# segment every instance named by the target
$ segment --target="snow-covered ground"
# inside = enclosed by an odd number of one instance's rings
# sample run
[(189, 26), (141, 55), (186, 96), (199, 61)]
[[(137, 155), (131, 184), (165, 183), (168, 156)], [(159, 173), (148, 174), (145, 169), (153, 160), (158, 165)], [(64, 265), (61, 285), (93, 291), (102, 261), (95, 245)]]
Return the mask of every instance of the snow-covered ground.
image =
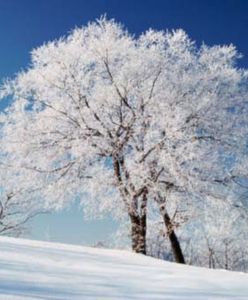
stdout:
[(165, 300), (188, 299), (192, 300), (211, 299), (233, 300), (238, 299), (248, 300), (248, 274), (217, 270), (210, 270), (202, 268), (184, 266), (158, 260), (124, 251), (100, 249), (69, 245), (58, 244), (2, 237), (0, 237), (0, 299), (6, 300), (13, 299), (58, 299), (62, 300), (85, 299), (96, 300), (100, 299), (111, 300), (137, 300), (154, 300), (158, 299)]

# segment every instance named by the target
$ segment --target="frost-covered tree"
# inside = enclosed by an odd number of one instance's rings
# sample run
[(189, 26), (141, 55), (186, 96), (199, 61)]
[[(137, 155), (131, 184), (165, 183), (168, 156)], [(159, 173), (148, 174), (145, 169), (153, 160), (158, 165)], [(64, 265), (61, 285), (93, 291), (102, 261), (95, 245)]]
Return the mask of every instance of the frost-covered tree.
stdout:
[(245, 142), (242, 138), (246, 128), (243, 124), (245, 85), (246, 79), (245, 72), (234, 65), (238, 54), (233, 46), (197, 47), (181, 29), (170, 32), (149, 30), (138, 37), (131, 35), (114, 21), (103, 18), (87, 26), (74, 30), (68, 36), (48, 43), (32, 51), (31, 63), (27, 70), (19, 73), (14, 80), (6, 81), (2, 88), (2, 97), (13, 96), (13, 103), (5, 112), (1, 137), (3, 155), (13, 162), (15, 170), (25, 175), (21, 178), (26, 182), (25, 173), (28, 169), (39, 182), (39, 197), (45, 200), (47, 206), (60, 207), (76, 198), (81, 199), (88, 213), (99, 214), (111, 211), (118, 215), (126, 214), (129, 218), (131, 226), (132, 247), (135, 252), (146, 253), (146, 229), (148, 201), (158, 206), (168, 232), (173, 233), (172, 246), (181, 255), (172, 216), (181, 211), (192, 210), (191, 198), (195, 194), (211, 193), (219, 182), (223, 181), (237, 155), (244, 150)]
[[(34, 177), (28, 179), (27, 175), (25, 181), (26, 179), (27, 184), (25, 186), (23, 179), (19, 176), (18, 171), (14, 173), (14, 170), (9, 168), (5, 157), (4, 164), (0, 164), (0, 231), (0, 235), (11, 235), (18, 236), (24, 233), (28, 229), (29, 225), (29, 221), (36, 216), (43, 213), (47, 212), (47, 211), (43, 204), (43, 201), (36, 196), (34, 198), (34, 192), (38, 189), (38, 185), (37, 180), (33, 186), (27, 182), (29, 180), (33, 180)], [(25, 175), (22, 172), (21, 176)]]
[(247, 217), (240, 210), (236, 205), (231, 208), (230, 205), (223, 205), (222, 199), (217, 200), (212, 198), (205, 202), (206, 207), (198, 212), (198, 217), (185, 224), (182, 230), (184, 237), (184, 250), (187, 260), (190, 264), (213, 268), (220, 268), (241, 271), (247, 271), (248, 263), (248, 255), (247, 251), (248, 235), (247, 231), (248, 223)]

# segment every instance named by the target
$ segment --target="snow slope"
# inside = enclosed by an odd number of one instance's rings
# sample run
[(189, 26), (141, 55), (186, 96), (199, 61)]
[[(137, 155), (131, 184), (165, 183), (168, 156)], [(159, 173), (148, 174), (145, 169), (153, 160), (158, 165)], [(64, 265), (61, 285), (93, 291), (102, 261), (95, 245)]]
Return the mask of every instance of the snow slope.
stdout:
[(184, 266), (162, 261), (125, 251), (109, 250), (51, 243), (1, 237), (0, 242), (0, 298), (5, 300), (14, 299), (58, 299), (62, 300), (85, 299), (96, 300), (100, 299), (111, 300), (137, 300), (154, 300), (159, 299), (167, 300), (186, 299), (190, 300), (213, 299), (241, 299), (248, 300), (248, 274)]

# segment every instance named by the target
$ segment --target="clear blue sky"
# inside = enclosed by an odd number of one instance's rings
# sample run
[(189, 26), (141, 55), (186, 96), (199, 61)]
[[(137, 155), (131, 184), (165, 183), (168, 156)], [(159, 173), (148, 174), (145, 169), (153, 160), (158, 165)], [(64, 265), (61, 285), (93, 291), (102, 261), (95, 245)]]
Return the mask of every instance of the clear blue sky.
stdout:
[[(233, 43), (244, 56), (239, 65), (248, 68), (248, 0), (116, 0), (0, 0), (0, 78), (11, 76), (21, 69), (26, 67), (29, 62), (29, 54), (31, 49), (40, 45), (44, 42), (64, 35), (76, 26), (85, 25), (88, 21), (93, 20), (106, 13), (108, 17), (112, 17), (121, 22), (133, 33), (137, 34), (151, 27), (157, 29), (168, 29), (183, 28), (199, 45), (204, 41), (207, 45)], [(113, 231), (114, 225), (110, 220), (98, 222), (84, 222), (82, 213), (73, 208), (69, 211), (50, 216), (41, 216), (33, 223), (32, 237), (38, 239), (50, 239), (56, 241), (76, 243), (93, 243), (95, 235), (97, 240), (103, 240)]]

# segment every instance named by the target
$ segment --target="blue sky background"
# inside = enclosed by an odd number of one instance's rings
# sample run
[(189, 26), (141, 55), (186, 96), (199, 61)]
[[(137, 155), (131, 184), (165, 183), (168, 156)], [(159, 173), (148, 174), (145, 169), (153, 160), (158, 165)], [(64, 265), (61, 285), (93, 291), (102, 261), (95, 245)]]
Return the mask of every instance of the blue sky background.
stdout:
[[(31, 49), (38, 46), (47, 41), (60, 37), (76, 26), (81, 26), (105, 13), (110, 18), (114, 18), (125, 25), (130, 32), (137, 34), (151, 27), (157, 29), (170, 29), (183, 28), (197, 44), (205, 43), (209, 45), (233, 43), (244, 56), (239, 64), (243, 67), (248, 67), (248, 0), (242, 0), (110, 0), (0, 0), (0, 78), (12, 76), (17, 72), (27, 66), (29, 62), (29, 54)], [(37, 239), (48, 239), (54, 241), (83, 244), (92, 244), (96, 240), (105, 240), (117, 226), (108, 218), (102, 221), (86, 222), (82, 214), (74, 207), (66, 211), (47, 216), (40, 216), (33, 223), (31, 237)], [(6, 103), (1, 102), (0, 109), (3, 109)]]

